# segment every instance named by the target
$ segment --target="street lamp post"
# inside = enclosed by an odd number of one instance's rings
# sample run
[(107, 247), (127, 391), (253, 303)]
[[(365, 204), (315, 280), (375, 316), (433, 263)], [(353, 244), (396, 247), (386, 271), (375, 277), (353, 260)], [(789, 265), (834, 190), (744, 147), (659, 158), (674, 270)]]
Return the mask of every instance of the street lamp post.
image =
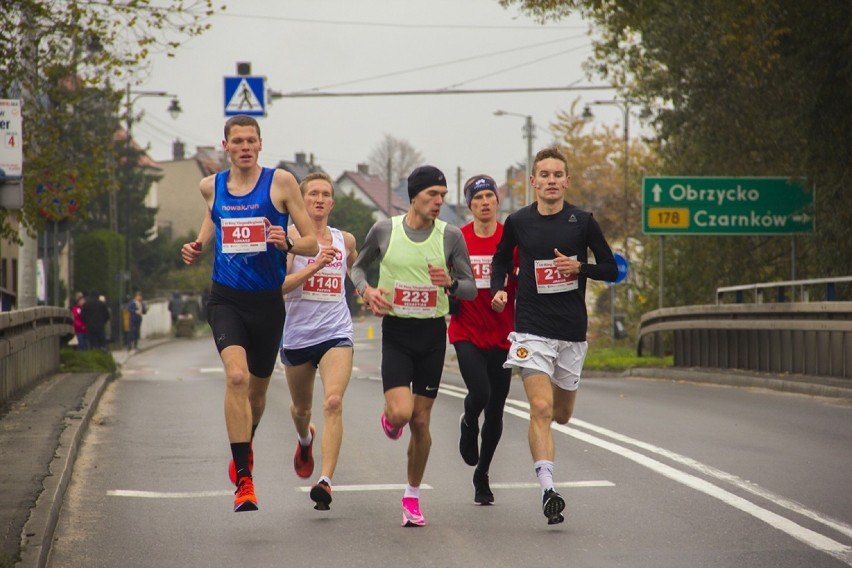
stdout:
[(629, 235), (629, 220), (628, 216), (629, 212), (628, 202), (629, 194), (629, 127), (630, 103), (626, 101), (614, 99), (615, 100), (605, 100), (593, 101), (585, 106), (583, 112), (582, 117), (586, 120), (591, 120), (594, 116), (591, 110), (591, 105), (605, 105), (616, 106), (622, 111), (623, 117), (623, 155), (624, 159), (623, 168), (623, 225), (625, 233), (623, 248), (623, 253), (626, 259), (629, 259), (628, 243)]
[(534, 137), (534, 127), (532, 116), (500, 110), (498, 110), (493, 113), (496, 116), (517, 116), (525, 119), (524, 134), (527, 144), (526, 150), (525, 185), (525, 205), (529, 205), (532, 201), (531, 190), (531, 184), (530, 180), (532, 172), (532, 145)]
[[(128, 82), (125, 89), (125, 107), (126, 133), (125, 148), (126, 152), (125, 203), (125, 252), (123, 265), (119, 278), (119, 297), (118, 306), (121, 307), (126, 284), (128, 293), (130, 293), (130, 239), (131, 233), (130, 229), (131, 199), (129, 183), (131, 171), (133, 167), (131, 160), (133, 116), (133, 104), (139, 99), (145, 97), (167, 97), (172, 99), (167, 110), (172, 118), (176, 119), (182, 111), (180, 104), (176, 95), (163, 91), (134, 91)], [(110, 227), (114, 232), (118, 232), (116, 193), (110, 192)], [(119, 325), (119, 337), (123, 328)]]

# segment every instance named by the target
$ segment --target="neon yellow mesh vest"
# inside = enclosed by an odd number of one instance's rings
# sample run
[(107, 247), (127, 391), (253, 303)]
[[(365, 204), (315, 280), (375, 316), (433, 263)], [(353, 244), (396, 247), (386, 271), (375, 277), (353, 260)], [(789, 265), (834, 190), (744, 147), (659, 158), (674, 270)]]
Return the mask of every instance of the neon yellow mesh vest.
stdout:
[(390, 315), (423, 319), (446, 316), (449, 309), (447, 296), (442, 288), (431, 285), (427, 263), (447, 269), (444, 248), (444, 231), (447, 223), (436, 218), (431, 234), (427, 240), (419, 243), (411, 241), (407, 236), (403, 224), (404, 215), (392, 217), (392, 229), (387, 250), (380, 264), (380, 273), (378, 287), (388, 290), (390, 294), (389, 300), (395, 306)]

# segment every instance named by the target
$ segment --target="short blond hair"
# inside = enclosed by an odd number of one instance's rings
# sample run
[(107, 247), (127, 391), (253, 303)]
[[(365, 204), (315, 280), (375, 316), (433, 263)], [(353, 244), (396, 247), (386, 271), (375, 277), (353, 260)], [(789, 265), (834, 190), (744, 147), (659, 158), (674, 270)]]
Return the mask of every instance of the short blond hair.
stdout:
[(331, 186), (332, 197), (334, 197), (335, 191), (334, 184), (330, 176), (326, 173), (322, 171), (319, 171), (310, 173), (301, 181), (299, 187), (303, 196), (305, 194), (306, 188), (308, 183), (315, 180), (322, 180), (327, 182)]

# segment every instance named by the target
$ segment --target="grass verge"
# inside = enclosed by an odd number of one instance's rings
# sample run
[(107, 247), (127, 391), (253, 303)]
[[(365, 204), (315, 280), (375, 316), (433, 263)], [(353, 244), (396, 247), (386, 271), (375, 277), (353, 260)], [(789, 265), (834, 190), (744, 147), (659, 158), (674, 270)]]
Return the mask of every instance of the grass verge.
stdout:
[(116, 364), (111, 353), (99, 350), (80, 351), (69, 349), (60, 349), (60, 372), (77, 373), (95, 372), (98, 373), (115, 373), (116, 369)]
[(603, 347), (589, 349), (584, 365), (585, 370), (624, 370), (637, 367), (671, 367), (673, 363), (673, 356), (657, 357), (647, 356), (637, 357), (635, 350), (628, 347)]

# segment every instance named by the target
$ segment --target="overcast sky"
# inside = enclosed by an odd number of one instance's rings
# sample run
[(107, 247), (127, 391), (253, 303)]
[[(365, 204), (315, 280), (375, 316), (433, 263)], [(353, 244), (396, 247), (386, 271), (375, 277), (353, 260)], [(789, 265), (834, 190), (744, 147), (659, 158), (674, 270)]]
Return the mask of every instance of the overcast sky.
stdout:
[[(417, 90), (535, 88), (602, 84), (601, 79), (587, 80), (580, 65), (592, 54), (587, 26), (580, 18), (541, 25), (512, 9), (504, 10), (496, 0), (247, 0), (229, 3), (228, 11), (211, 19), (212, 28), (180, 49), (176, 57), (155, 56), (144, 83), (133, 88), (177, 93), (184, 113), (173, 121), (166, 112), (168, 99), (139, 97), (133, 111), (146, 111), (142, 121), (134, 124), (134, 137), (142, 144), (150, 143), (154, 160), (170, 160), (173, 139), (185, 141), (190, 155), (198, 145), (221, 146), (224, 112), (223, 77), (236, 75), (236, 62), (251, 62), (252, 74), (266, 76), (268, 88), (284, 93), (310, 91), (355, 93)], [(524, 115), (531, 115), (537, 128), (534, 151), (553, 140), (547, 130), (559, 110), (567, 110), (576, 96), (585, 101), (613, 98), (613, 90), (495, 94), (391, 96), (278, 99), (268, 105), (267, 116), (260, 119), (264, 145), (260, 163), (271, 166), (301, 151), (311, 155), (333, 178), (365, 161), (386, 133), (408, 141), (423, 155), (425, 161), (442, 169), (450, 180), (452, 197), (458, 166), (464, 179), (476, 173), (487, 173), (502, 181), (507, 167), (525, 161)], [(622, 118), (616, 107), (598, 107), (595, 111), (599, 121), (616, 125)], [(498, 108), (521, 116), (493, 116)]]

